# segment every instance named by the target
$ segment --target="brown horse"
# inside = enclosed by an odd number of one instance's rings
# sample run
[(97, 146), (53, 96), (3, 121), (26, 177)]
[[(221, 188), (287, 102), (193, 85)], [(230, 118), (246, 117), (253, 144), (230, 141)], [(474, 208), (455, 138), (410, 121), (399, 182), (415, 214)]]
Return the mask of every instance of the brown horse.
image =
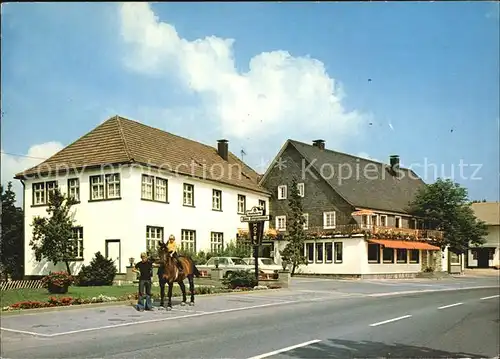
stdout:
[(184, 281), (187, 277), (189, 284), (189, 288), (191, 296), (189, 305), (194, 306), (194, 276), (199, 277), (200, 273), (191, 258), (186, 256), (178, 256), (177, 260), (180, 262), (184, 271), (181, 274), (175, 262), (177, 259), (171, 257), (166, 248), (166, 244), (160, 242), (160, 261), (161, 263), (159, 271), (160, 278), (159, 279), (161, 300), (159, 306), (164, 307), (165, 289), (165, 284), (168, 284), (168, 295), (167, 310), (172, 310), (172, 304), (171, 299), (172, 295), (173, 283), (177, 282), (182, 292), (183, 298), (181, 303), (182, 307), (186, 305), (186, 290)]

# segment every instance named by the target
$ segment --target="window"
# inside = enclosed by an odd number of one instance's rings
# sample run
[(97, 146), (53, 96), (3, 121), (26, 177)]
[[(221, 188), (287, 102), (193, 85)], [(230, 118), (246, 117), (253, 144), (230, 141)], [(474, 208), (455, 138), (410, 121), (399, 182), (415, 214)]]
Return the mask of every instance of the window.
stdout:
[(194, 206), (194, 185), (185, 183), (183, 185), (183, 205), (186, 206)]
[(454, 265), (458, 265), (461, 264), (460, 261), (460, 256), (459, 254), (455, 252), (450, 249), (449, 250), (448, 252), (450, 260), (450, 264)]
[(496, 250), (496, 248), (488, 248), (488, 258), (489, 260), (493, 260), (494, 259), (494, 255)]
[(83, 259), (83, 227), (79, 226), (80, 227), (76, 227), (72, 228), (72, 236), (71, 240), (75, 241), (74, 254), (74, 259)]
[(318, 243), (316, 243), (316, 263), (323, 263), (324, 259), (324, 243), (322, 242)]
[(366, 215), (362, 215), (361, 218), (361, 224), (362, 228), (367, 228), (368, 226), (368, 216)]
[(411, 229), (415, 229), (419, 228), (416, 226), (418, 226), (417, 219), (413, 218), (412, 217), (409, 221), (409, 228)]
[(184, 250), (194, 253), (196, 252), (196, 232), (193, 230), (189, 230), (183, 229), (181, 235), (181, 249)]
[(32, 187), (33, 191), (33, 205), (47, 205), (52, 197), (57, 187), (57, 181), (48, 181), (44, 182), (34, 183)]
[(401, 217), (397, 216), (395, 218), (395, 227), (397, 228), (401, 228)]
[(407, 263), (407, 249), (397, 249), (397, 263)]
[(304, 218), (304, 222), (303, 229), (306, 230), (308, 229), (309, 217), (308, 213), (305, 213), (303, 214)]
[(91, 190), (90, 195), (90, 200), (120, 199), (120, 174), (108, 174), (106, 175), (102, 175), (90, 176), (90, 186)]
[(155, 253), (156, 252), (160, 242), (163, 240), (164, 236), (164, 231), (163, 227), (147, 226), (146, 227), (146, 248), (147, 252), (151, 253)]
[(264, 210), (265, 213), (266, 210), (266, 201), (264, 200), (259, 200), (258, 202), (258, 206)]
[(386, 227), (387, 225), (387, 215), (381, 215), (380, 218), (380, 226)]
[(383, 263), (394, 263), (394, 249), (392, 248), (386, 248), (384, 247), (382, 251), (383, 257)]
[(215, 253), (220, 252), (223, 250), (223, 233), (219, 232), (211, 232), (211, 252)]
[(323, 217), (323, 225), (324, 229), (330, 229), (335, 228), (335, 212), (331, 211), (333, 212), (324, 212)]
[(373, 226), (377, 226), (379, 225), (379, 221), (378, 220), (379, 216), (377, 215), (372, 215), (371, 218), (371, 225)]
[(411, 249), (410, 252), (410, 263), (419, 263), (420, 251), (417, 249)]
[(213, 188), (212, 197), (212, 209), (215, 210), (221, 211), (222, 209), (222, 191), (214, 189)]
[(74, 178), (72, 179), (68, 179), (68, 196), (73, 198), (76, 201), (80, 201), (80, 185), (79, 180), (78, 178)]
[(327, 263), (331, 263), (333, 260), (333, 243), (331, 242), (327, 242), (329, 243), (325, 243), (325, 252), (326, 256), (325, 261)]
[(45, 188), (45, 184), (46, 183), (43, 182), (39, 183), (34, 183), (32, 187), (33, 189), (33, 205), (42, 205), (46, 204)]
[(237, 210), (239, 214), (244, 214), (246, 210), (246, 197), (243, 195), (238, 195), (238, 201), (237, 206), (238, 204)]
[(312, 243), (306, 243), (305, 246), (306, 251), (306, 255), (308, 262), (312, 263), (313, 261), (314, 263), (314, 244)]
[(278, 199), (286, 199), (287, 195), (287, 186), (285, 185), (281, 185), (279, 186), (278, 187)]
[(163, 202), (167, 202), (168, 198), (167, 194), (168, 192), (168, 180), (163, 178), (148, 175), (142, 174), (141, 193), (141, 198), (145, 200), (149, 200)]
[(305, 187), (304, 183), (299, 183), (298, 182), (297, 187), (299, 194), (300, 197), (304, 197), (305, 195)]
[(368, 243), (368, 262), (371, 263), (379, 263), (380, 261), (380, 244)]
[(276, 216), (276, 229), (280, 231), (285, 231), (286, 229), (286, 216)]
[(335, 263), (342, 263), (343, 259), (343, 243), (341, 242), (336, 242), (334, 243), (335, 247)]
[(472, 255), (472, 259), (475, 260), (477, 260), (478, 255), (478, 251), (476, 249), (472, 249), (474, 250), (471, 250)]

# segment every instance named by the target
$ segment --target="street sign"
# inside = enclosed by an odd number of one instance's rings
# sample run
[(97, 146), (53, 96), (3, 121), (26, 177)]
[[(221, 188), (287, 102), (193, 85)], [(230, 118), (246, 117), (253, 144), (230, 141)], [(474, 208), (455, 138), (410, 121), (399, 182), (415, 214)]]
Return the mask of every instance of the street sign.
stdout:
[(261, 207), (254, 206), (251, 210), (245, 212), (245, 215), (240, 217), (241, 222), (247, 222), (249, 226), (249, 231), (251, 238), (252, 243), (254, 247), (255, 271), (255, 276), (258, 284), (259, 279), (258, 258), (258, 250), (260, 245), (262, 241), (264, 229), (264, 222), (269, 221), (271, 217), (265, 214), (265, 210)]
[(244, 215), (246, 216), (240, 216), (241, 222), (255, 222), (264, 221), (268, 221), (270, 220), (270, 216), (268, 215), (260, 215), (254, 216)]

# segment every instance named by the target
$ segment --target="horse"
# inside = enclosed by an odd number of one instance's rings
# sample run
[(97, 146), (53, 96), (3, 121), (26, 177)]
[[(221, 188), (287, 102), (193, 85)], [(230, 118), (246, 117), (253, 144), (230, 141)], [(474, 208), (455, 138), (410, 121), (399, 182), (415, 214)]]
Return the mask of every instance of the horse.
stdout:
[(190, 296), (190, 306), (194, 306), (194, 277), (200, 277), (200, 273), (191, 258), (186, 256), (178, 256), (177, 260), (181, 263), (183, 269), (183, 273), (180, 273), (173, 257), (171, 257), (166, 248), (166, 244), (161, 243), (160, 246), (160, 269), (163, 269), (159, 279), (161, 300), (159, 305), (164, 308), (165, 288), (165, 284), (168, 284), (168, 295), (167, 310), (172, 310), (172, 304), (171, 299), (172, 295), (173, 283), (177, 282), (182, 292), (183, 298), (180, 306), (186, 306), (186, 290), (184, 281), (187, 277), (189, 284)]

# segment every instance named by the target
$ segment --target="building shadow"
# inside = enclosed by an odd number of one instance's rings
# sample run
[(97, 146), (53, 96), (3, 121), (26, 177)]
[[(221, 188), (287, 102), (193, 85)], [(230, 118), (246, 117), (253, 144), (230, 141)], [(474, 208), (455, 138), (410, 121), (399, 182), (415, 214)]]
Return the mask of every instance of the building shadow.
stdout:
[(460, 352), (453, 352), (440, 350), (424, 347), (401, 344), (387, 344), (379, 342), (367, 341), (356, 341), (337, 339), (329, 339), (328, 341), (324, 341), (310, 345), (306, 347), (298, 348), (285, 353), (287, 357), (298, 358), (340, 358), (344, 359), (351, 358), (445, 358), (486, 358), (491, 357), (484, 354), (476, 354)]

